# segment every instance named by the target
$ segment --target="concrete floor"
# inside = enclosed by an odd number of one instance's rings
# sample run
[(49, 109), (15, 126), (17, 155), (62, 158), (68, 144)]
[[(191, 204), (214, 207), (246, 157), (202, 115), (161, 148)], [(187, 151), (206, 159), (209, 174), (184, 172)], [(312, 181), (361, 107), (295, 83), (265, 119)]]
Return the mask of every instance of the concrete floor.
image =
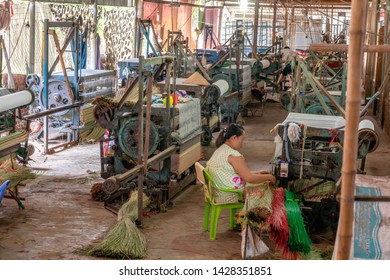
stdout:
[[(93, 183), (101, 181), (98, 174), (100, 168), (99, 149), (97, 144), (76, 146), (56, 154), (46, 156), (34, 155), (36, 162), (31, 164), (37, 174), (37, 178), (28, 182), (25, 187), (20, 187), (20, 195), (25, 198), (25, 210), (18, 209), (16, 202), (10, 199), (4, 199), (0, 212), (0, 259), (6, 260), (25, 259), (93, 259), (81, 253), (86, 249), (98, 243), (112, 226), (116, 224), (116, 216), (104, 208), (102, 202), (93, 201), (90, 195), (90, 190)], [(228, 230), (228, 218), (227, 211), (222, 213), (218, 223), (217, 240), (210, 242), (208, 232), (202, 232), (204, 206), (203, 195), (199, 185), (193, 185), (180, 194), (174, 201), (174, 206), (165, 212), (145, 218), (143, 231), (148, 241), (148, 252), (147, 259), (161, 259), (165, 260), (176, 259), (218, 259), (222, 260), (241, 259), (241, 237), (239, 231)], [(274, 134), (270, 134), (270, 129), (286, 118), (287, 112), (277, 103), (267, 103), (263, 117), (253, 117), (246, 119), (245, 127), (248, 135), (245, 145), (242, 151), (252, 169), (271, 169), (270, 161), (274, 153)], [(378, 149), (367, 156), (366, 169), (367, 174), (381, 176), (389, 175), (390, 162), (383, 160), (390, 151), (390, 138), (379, 131), (381, 139)], [(262, 259), (280, 259), (280, 253), (272, 251), (261, 256)], [(204, 150), (204, 160), (208, 159), (215, 148), (213, 144)]]

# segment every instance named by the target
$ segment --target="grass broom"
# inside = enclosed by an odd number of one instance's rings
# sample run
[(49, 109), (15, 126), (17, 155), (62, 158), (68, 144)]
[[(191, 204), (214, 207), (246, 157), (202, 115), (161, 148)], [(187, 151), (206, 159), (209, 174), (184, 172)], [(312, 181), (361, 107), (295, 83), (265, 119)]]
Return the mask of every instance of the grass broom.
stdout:
[[(118, 259), (138, 259), (146, 257), (147, 245), (146, 238), (134, 223), (138, 216), (138, 192), (132, 192), (129, 199), (119, 210), (117, 219), (118, 221), (116, 225), (112, 228), (104, 239), (96, 246), (87, 252), (88, 255), (99, 257), (106, 257)], [(148, 197), (143, 193), (143, 205), (147, 205), (149, 201)]]

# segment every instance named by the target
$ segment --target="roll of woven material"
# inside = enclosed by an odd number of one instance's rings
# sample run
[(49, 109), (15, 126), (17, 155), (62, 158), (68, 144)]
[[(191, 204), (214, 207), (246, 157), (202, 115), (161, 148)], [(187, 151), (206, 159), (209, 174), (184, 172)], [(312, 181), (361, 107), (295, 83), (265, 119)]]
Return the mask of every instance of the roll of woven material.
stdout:
[(8, 111), (13, 109), (31, 104), (34, 100), (34, 94), (32, 91), (28, 90), (25, 90), (18, 92), (1, 96), (0, 97), (0, 112)]

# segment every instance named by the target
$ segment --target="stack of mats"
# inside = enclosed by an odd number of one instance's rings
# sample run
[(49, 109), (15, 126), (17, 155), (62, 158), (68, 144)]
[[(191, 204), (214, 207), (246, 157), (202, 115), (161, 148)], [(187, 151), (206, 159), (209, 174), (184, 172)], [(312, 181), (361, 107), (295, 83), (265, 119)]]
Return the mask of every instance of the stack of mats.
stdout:
[(103, 136), (104, 135), (106, 130), (100, 126), (97, 122), (94, 117), (94, 110), (95, 106), (91, 105), (86, 105), (88, 106), (84, 106), (81, 110), (80, 118), (84, 125), (79, 131), (80, 135), (80, 140), (87, 142), (96, 142), (100, 140)]
[[(10, 134), (6, 136), (1, 137), (0, 140), (0, 157), (3, 156), (5, 156), (6, 154), (3, 155), (2, 152), (3, 151), (12, 147), (18, 147), (20, 143), (26, 142), (28, 138), (28, 132), (24, 131), (19, 131)], [(15, 151), (17, 150), (16, 148)]]

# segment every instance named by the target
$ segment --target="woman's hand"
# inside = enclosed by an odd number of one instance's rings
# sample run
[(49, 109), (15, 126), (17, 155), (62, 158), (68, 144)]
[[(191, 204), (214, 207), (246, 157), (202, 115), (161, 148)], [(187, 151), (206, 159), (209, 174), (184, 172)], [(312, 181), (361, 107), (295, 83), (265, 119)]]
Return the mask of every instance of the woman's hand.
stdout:
[(252, 171), (253, 174), (271, 174), (271, 171), (261, 170), (255, 170), (257, 171)]
[(274, 175), (270, 174), (269, 173), (270, 177), (270, 181), (274, 186), (276, 182), (276, 177)]

